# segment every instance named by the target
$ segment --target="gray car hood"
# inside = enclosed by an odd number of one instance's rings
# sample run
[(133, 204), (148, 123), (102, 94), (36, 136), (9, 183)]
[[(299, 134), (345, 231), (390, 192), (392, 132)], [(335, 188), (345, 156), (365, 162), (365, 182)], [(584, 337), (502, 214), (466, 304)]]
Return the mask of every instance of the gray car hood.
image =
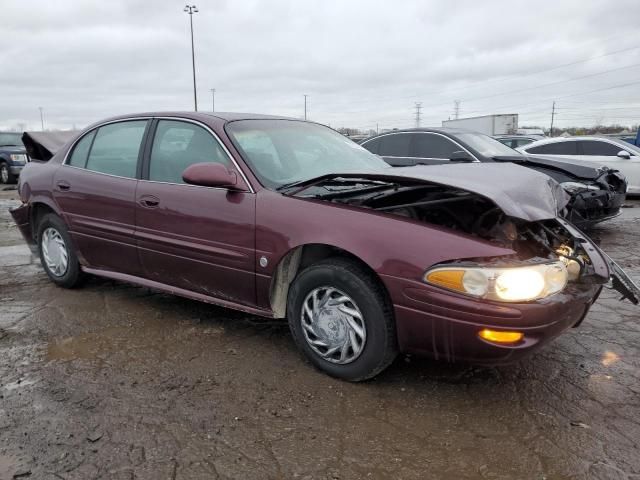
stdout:
[(556, 181), (545, 174), (515, 164), (471, 163), (464, 164), (399, 167), (392, 167), (375, 170), (352, 171), (327, 175), (310, 180), (309, 184), (319, 183), (324, 178), (364, 178), (386, 180), (415, 180), (455, 187), (478, 194), (491, 200), (509, 216), (527, 221), (537, 221), (556, 218), (569, 201), (569, 196)]

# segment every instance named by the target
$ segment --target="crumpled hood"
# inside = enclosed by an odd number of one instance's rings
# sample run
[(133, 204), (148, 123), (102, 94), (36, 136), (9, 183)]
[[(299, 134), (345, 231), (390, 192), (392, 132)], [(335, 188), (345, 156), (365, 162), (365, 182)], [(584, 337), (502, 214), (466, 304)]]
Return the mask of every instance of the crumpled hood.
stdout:
[(394, 167), (373, 170), (353, 171), (328, 175), (326, 177), (363, 178), (371, 178), (390, 181), (396, 180), (415, 180), (455, 187), (478, 194), (491, 200), (509, 216), (527, 221), (537, 221), (556, 218), (569, 201), (569, 196), (558, 183), (547, 175), (534, 170), (510, 163), (464, 163), (464, 164)]
[(81, 132), (75, 131), (48, 131), (46, 132), (24, 132), (22, 139), (30, 158), (34, 160), (48, 161), (52, 156), (56, 154), (58, 150), (68, 142), (76, 137)]

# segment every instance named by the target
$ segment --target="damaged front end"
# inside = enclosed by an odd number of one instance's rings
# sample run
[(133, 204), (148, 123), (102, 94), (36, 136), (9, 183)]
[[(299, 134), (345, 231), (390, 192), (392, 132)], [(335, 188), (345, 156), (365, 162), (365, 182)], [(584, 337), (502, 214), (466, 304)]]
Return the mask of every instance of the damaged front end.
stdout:
[(568, 181), (560, 184), (571, 196), (565, 216), (570, 222), (581, 227), (586, 228), (619, 215), (626, 196), (627, 186), (626, 178), (618, 171), (602, 167), (600, 176), (594, 180), (574, 182)]
[[(414, 177), (417, 167), (412, 167), (413, 178), (366, 175), (359, 177), (354, 175), (334, 176), (320, 180), (304, 187), (305, 196), (373, 210), (456, 231), (462, 234), (480, 238), (512, 250), (515, 254), (505, 257), (482, 259), (453, 259), (446, 264), (436, 265), (426, 273), (424, 281), (478, 298), (507, 302), (517, 302), (537, 300), (562, 290), (567, 283), (608, 285), (620, 292), (622, 296), (637, 304), (640, 299), (640, 290), (626, 274), (584, 234), (558, 214), (566, 205), (568, 200), (556, 182), (535, 172), (526, 171), (519, 183), (513, 181), (509, 187), (479, 184), (472, 190), (475, 173), (456, 171), (459, 175), (451, 176), (451, 170), (428, 167), (429, 177), (439, 182)], [(505, 172), (503, 164), (502, 176), (517, 178), (522, 170)], [(515, 286), (528, 284), (538, 282), (537, 287), (532, 286), (517, 293)], [(527, 188), (526, 192), (518, 192), (519, 188)], [(448, 177), (449, 185), (441, 183)], [(479, 266), (484, 270), (478, 274)], [(404, 169), (394, 169), (400, 173)]]

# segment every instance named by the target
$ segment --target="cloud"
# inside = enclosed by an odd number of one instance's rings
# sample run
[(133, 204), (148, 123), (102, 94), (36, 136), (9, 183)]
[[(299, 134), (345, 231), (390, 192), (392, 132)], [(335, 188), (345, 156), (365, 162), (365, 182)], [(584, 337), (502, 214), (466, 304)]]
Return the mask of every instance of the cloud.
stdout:
[[(437, 125), (452, 114), (454, 100), (460, 100), (462, 116), (496, 113), (520, 113), (520, 124), (548, 124), (552, 100), (557, 99), (557, 125), (589, 125), (598, 122), (639, 123), (635, 114), (640, 103), (635, 95), (640, 85), (640, 43), (634, 40), (640, 5), (636, 0), (619, 0), (613, 8), (607, 0), (547, 2), (440, 0), (365, 1), (249, 0), (241, 2), (207, 0), (197, 3), (200, 12), (194, 16), (199, 108), (210, 109), (210, 88), (216, 88), (216, 109), (302, 116), (303, 94), (308, 94), (310, 118), (336, 127), (383, 128), (412, 126), (414, 102), (423, 102), (423, 125)], [(0, 128), (12, 128), (22, 122), (35, 129), (40, 123), (38, 107), (43, 106), (48, 128), (78, 127), (114, 114), (155, 110), (188, 110), (193, 108), (189, 22), (181, 1), (112, 0), (108, 2), (11, 0), (3, 2), (3, 48), (0, 53), (3, 74), (0, 78)], [(633, 84), (622, 88), (603, 89), (622, 84)], [(616, 72), (603, 72), (629, 66)]]

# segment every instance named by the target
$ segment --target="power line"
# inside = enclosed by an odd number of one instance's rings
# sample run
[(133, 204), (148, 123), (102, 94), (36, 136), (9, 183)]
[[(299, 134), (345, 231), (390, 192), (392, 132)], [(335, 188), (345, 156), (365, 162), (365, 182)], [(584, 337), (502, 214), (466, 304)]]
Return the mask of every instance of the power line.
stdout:
[(421, 114), (422, 102), (415, 102), (415, 122), (416, 128), (420, 128), (421, 120)]

